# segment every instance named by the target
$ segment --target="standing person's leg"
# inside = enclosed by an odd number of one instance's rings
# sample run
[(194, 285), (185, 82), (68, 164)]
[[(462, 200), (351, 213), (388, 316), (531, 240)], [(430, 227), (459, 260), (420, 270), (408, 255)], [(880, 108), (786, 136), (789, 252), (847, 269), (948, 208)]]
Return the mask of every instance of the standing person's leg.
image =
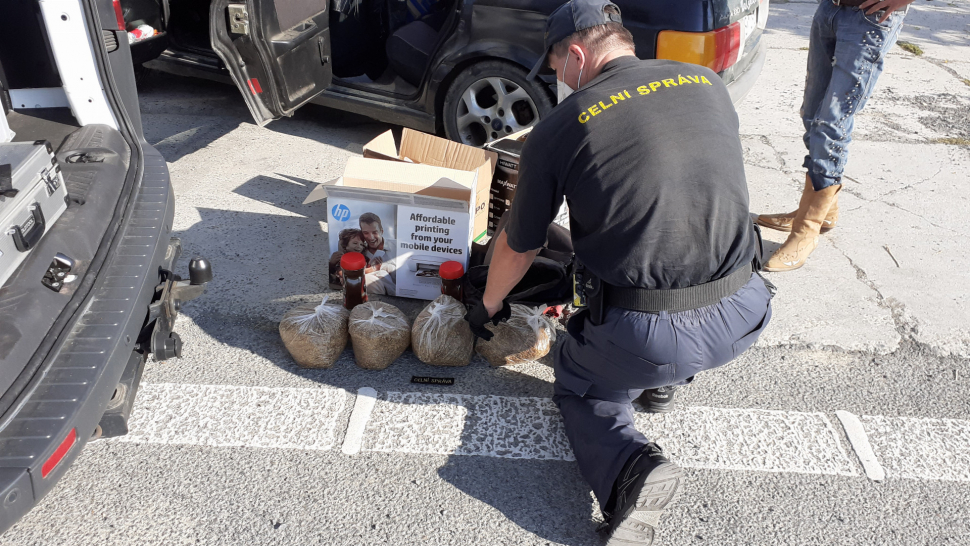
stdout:
[(848, 149), (854, 124), (854, 116), (861, 111), (874, 90), (877, 81), (883, 70), (885, 56), (895, 43), (903, 23), (904, 12), (894, 12), (884, 24), (877, 24), (877, 15), (867, 16), (859, 9), (842, 7), (834, 20), (836, 35), (835, 51), (832, 60), (832, 74), (822, 102), (815, 115), (815, 119), (806, 134), (806, 143), (809, 153), (804, 163), (816, 192), (840, 183), (848, 156)]
[(810, 32), (806, 72), (805, 86), (800, 113), (805, 131), (803, 141), (807, 150), (809, 146), (809, 136), (815, 125), (817, 117), (832, 78), (836, 45), (837, 41), (836, 30), (834, 22), (839, 8), (827, 0), (820, 3), (813, 20)]
[(884, 24), (877, 23), (877, 16), (867, 16), (860, 9), (840, 7), (833, 20), (836, 40), (829, 83), (806, 137), (809, 152), (805, 164), (814, 192), (805, 192), (792, 226), (791, 235), (765, 266), (766, 271), (787, 271), (801, 267), (817, 246), (820, 231), (841, 187), (841, 179), (848, 155), (855, 114), (861, 110), (871, 94), (882, 71), (885, 55), (895, 42), (902, 24), (904, 13), (895, 11)]
[[(816, 127), (816, 121), (831, 80), (837, 39), (834, 21), (839, 8), (827, 0), (822, 0), (816, 11), (810, 31), (805, 86), (800, 113), (805, 131), (803, 138), (806, 149), (809, 149), (810, 134)], [(810, 177), (806, 174), (802, 197), (798, 209), (787, 213), (758, 215), (757, 223), (765, 227), (782, 231), (790, 232), (795, 217), (799, 209), (803, 208), (814, 190)], [(822, 232), (834, 227), (837, 218), (838, 210), (836, 201), (823, 223)]]

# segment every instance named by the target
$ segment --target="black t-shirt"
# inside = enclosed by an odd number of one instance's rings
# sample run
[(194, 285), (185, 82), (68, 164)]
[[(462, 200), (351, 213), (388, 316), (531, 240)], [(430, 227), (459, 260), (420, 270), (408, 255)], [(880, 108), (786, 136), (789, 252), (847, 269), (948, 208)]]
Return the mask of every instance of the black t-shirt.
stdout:
[(751, 263), (755, 251), (737, 115), (725, 85), (714, 72), (704, 67), (670, 61), (644, 60), (625, 55), (606, 64), (602, 73), (585, 87), (571, 95), (538, 123), (525, 143), (520, 163), (520, 174), (507, 231), (510, 247), (520, 253), (543, 246), (547, 229), (565, 198), (569, 207), (571, 235), (578, 260), (601, 279), (615, 286), (654, 289), (680, 288), (711, 282)]

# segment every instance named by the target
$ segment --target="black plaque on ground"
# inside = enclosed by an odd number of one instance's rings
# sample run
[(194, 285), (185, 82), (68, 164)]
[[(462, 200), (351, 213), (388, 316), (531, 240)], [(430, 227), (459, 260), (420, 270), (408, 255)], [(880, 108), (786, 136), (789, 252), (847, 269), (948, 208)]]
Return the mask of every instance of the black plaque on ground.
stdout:
[(443, 377), (419, 376), (412, 376), (411, 383), (422, 384), (445, 385), (454, 385), (455, 381), (455, 378)]

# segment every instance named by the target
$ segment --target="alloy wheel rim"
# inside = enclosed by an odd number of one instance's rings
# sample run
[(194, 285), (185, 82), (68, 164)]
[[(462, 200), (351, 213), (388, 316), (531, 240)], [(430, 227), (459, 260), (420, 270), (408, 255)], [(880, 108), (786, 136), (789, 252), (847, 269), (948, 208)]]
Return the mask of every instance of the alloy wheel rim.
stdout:
[(458, 103), (456, 114), (458, 133), (463, 143), (474, 146), (479, 146), (532, 126), (539, 120), (538, 110), (534, 102), (525, 89), (509, 79), (498, 77), (487, 77), (474, 82), (465, 89)]

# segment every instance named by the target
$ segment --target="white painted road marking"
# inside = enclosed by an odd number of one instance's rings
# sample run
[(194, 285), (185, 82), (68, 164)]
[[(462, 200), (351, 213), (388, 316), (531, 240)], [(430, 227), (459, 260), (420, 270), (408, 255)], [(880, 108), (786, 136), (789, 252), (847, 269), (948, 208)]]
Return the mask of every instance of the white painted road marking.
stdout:
[(890, 478), (903, 478), (970, 482), (970, 421), (949, 419), (930, 419), (895, 417), (863, 416), (861, 420), (875, 452)]
[(363, 450), (374, 451), (474, 455), (508, 458), (574, 460), (563, 430), (558, 410), (550, 399), (417, 393), (388, 392), (385, 399), (379, 401), (367, 429)]
[(141, 384), (129, 423), (130, 433), (115, 440), (125, 442), (159, 444), (189, 444), (193, 445), (314, 450), (328, 450), (336, 446), (336, 421), (343, 409), (347, 393), (344, 389), (270, 388), (215, 385), (167, 384)]
[[(388, 392), (385, 399), (379, 400), (366, 429), (363, 450), (368, 451), (471, 455), (511, 458), (558, 460), (574, 460), (557, 409), (550, 399), (417, 393)], [(761, 410), (691, 407), (668, 414), (636, 414), (637, 428), (664, 447), (673, 460), (687, 467), (712, 469), (844, 475), (857, 475), (830, 422), (823, 414)]]
[(853, 449), (857, 454), (867, 476), (874, 481), (880, 481), (885, 479), (885, 471), (879, 463), (873, 451), (862, 424), (857, 416), (849, 412), (839, 410), (834, 413), (842, 424), (848, 439)]
[(368, 387), (363, 387), (358, 390), (355, 402), (350, 418), (342, 449), (343, 454), (354, 455), (360, 451), (366, 424), (368, 421), (375, 404), (377, 394), (375, 389)]
[[(371, 388), (360, 389), (342, 448), (348, 455), (363, 451), (465, 455), (542, 460), (574, 460), (557, 408), (548, 398), (481, 396), (419, 392), (390, 392), (380, 395)], [(113, 441), (141, 443), (312, 450), (330, 450), (339, 444), (337, 424), (346, 404), (347, 391), (333, 388), (274, 388), (215, 385), (142, 384), (129, 425), (132, 432)], [(658, 442), (679, 465), (695, 468), (858, 476), (830, 420), (823, 413), (690, 407), (668, 414), (636, 413), (636, 427), (650, 439)], [(879, 476), (871, 464), (881, 465), (887, 477), (970, 482), (970, 420), (865, 417), (860, 420), (873, 455), (867, 455), (848, 425), (847, 433), (869, 477)], [(844, 413), (836, 412), (845, 424)]]
[(666, 414), (636, 414), (637, 429), (662, 446), (674, 461), (686, 467), (723, 470), (736, 470), (853, 476), (858, 475), (832, 424), (824, 414), (787, 411), (700, 407), (690, 407)]

